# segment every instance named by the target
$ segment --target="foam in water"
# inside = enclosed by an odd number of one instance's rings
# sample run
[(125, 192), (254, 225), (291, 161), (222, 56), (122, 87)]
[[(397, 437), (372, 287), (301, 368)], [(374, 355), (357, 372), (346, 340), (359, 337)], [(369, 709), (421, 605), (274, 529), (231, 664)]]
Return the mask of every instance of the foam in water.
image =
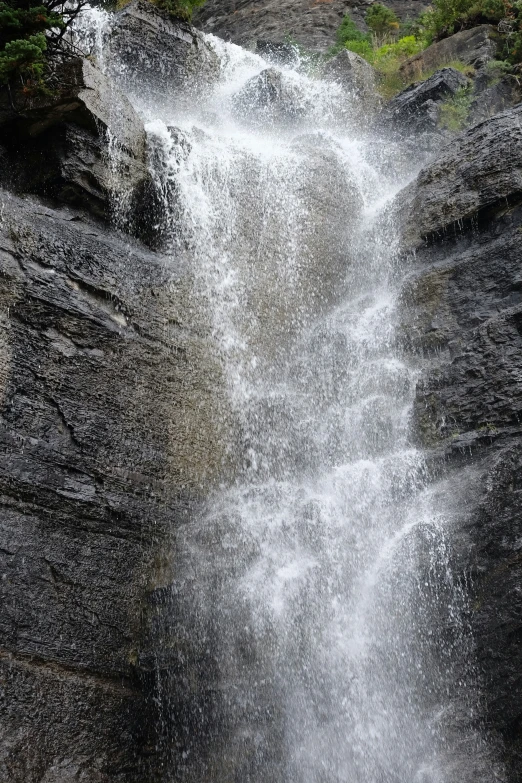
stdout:
[[(176, 716), (178, 749), (166, 779), (308, 783), (449, 783), (476, 778), (478, 758), (484, 759), (482, 740), (458, 715), (470, 712), (474, 703), (470, 643), (464, 621), (465, 595), (451, 573), (447, 540), (452, 515), (438, 493), (426, 485), (423, 456), (411, 442), (410, 420), (418, 369), (404, 354), (397, 337), (397, 296), (403, 274), (391, 201), (419, 167), (391, 142), (360, 133), (360, 106), (338, 86), (271, 64), (292, 114), (259, 111), (251, 81), (269, 66), (260, 57), (208, 35), (206, 42), (219, 61), (219, 75), (196, 100), (156, 104), (137, 90), (130, 96), (147, 123), (151, 169), (163, 201), (165, 242), (173, 254), (186, 256), (195, 277), (195, 292), (210, 324), (210, 338), (223, 366), (237, 438), (230, 446), (237, 464), (236, 477), (210, 492), (204, 513), (176, 535), (173, 601), (188, 639), (181, 675), (162, 686), (184, 691), (186, 700)], [(90, 35), (100, 48), (107, 19), (95, 11)]]

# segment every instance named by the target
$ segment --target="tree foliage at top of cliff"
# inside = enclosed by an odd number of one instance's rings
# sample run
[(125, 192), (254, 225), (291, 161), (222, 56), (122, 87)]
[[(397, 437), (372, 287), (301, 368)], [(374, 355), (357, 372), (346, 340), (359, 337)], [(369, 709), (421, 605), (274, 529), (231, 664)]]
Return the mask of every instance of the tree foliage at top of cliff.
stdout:
[(26, 92), (45, 91), (45, 72), (49, 61), (63, 52), (63, 37), (68, 27), (86, 4), (86, 0), (74, 0), (70, 3), (59, 0), (1, 0), (0, 4), (0, 85), (12, 85), (19, 86)]

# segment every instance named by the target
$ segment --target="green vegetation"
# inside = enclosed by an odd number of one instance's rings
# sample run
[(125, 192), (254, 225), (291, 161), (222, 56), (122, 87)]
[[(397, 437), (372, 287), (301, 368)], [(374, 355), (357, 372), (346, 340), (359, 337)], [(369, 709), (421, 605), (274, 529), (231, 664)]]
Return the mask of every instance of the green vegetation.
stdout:
[(371, 32), (380, 37), (384, 37), (398, 32), (400, 27), (399, 20), (395, 13), (391, 9), (380, 3), (374, 3), (369, 9), (366, 14), (365, 20), (367, 25)]
[(45, 90), (44, 73), (48, 58), (55, 52), (60, 43), (67, 25), (72, 22), (82, 3), (71, 4), (66, 9), (66, 4), (55, 0), (9, 0), (9, 2), (0, 2), (0, 85), (9, 85), (16, 81), (27, 92)]
[(459, 90), (450, 98), (441, 104), (440, 111), (440, 127), (448, 130), (457, 132), (462, 130), (466, 125), (472, 100), (472, 92), (470, 87), (464, 87)]
[[(65, 33), (76, 17), (87, 4), (87, 0), (0, 0), (0, 87), (14, 88), (19, 89), (27, 95), (49, 93), (49, 66), (53, 58), (65, 56), (70, 53), (64, 39)], [(205, 0), (149, 0), (157, 7), (166, 11), (174, 17), (189, 21), (194, 9), (204, 4)], [(128, 0), (117, 0), (116, 7), (124, 6)], [(106, 0), (105, 5), (114, 7), (113, 0)]]
[[(406, 86), (399, 73), (400, 66), (405, 60), (421, 51), (426, 45), (419, 35), (412, 33), (412, 24), (405, 25), (402, 29), (395, 13), (381, 3), (375, 3), (368, 9), (365, 19), (369, 32), (361, 32), (350, 15), (346, 14), (336, 34), (337, 44), (330, 50), (330, 54), (337, 54), (343, 47), (363, 57), (375, 67), (381, 77), (381, 91), (384, 97), (391, 97)], [(407, 31), (408, 35), (400, 34)]]
[[(401, 24), (392, 10), (380, 3), (374, 3), (368, 10), (364, 18), (369, 32), (362, 32), (347, 13), (336, 33), (337, 44), (329, 53), (334, 55), (344, 47), (363, 57), (375, 67), (380, 77), (380, 90), (383, 97), (390, 98), (410, 84), (401, 75), (401, 65), (411, 57), (420, 52), (432, 43), (463, 29), (483, 23), (496, 24), (503, 44), (502, 60), (492, 61), (488, 67), (491, 79), (499, 79), (512, 69), (513, 64), (522, 61), (522, 0), (433, 0), (433, 4), (415, 20), (407, 20)], [(456, 106), (448, 106), (446, 122), (454, 125), (459, 122), (455, 114), (464, 110)], [(473, 74), (473, 69), (459, 62), (450, 62), (439, 67), (453, 67), (469, 75)], [(417, 75), (417, 80), (423, 80), (432, 75), (433, 71)]]

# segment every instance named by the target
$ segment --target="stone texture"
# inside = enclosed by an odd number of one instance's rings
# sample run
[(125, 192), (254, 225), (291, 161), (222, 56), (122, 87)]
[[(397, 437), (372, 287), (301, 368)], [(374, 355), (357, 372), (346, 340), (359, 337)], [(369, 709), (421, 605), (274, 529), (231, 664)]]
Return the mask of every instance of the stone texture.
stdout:
[(459, 91), (469, 85), (469, 80), (460, 72), (452, 68), (443, 68), (425, 81), (413, 84), (388, 102), (379, 117), (379, 125), (395, 129), (406, 135), (413, 135), (428, 131), (434, 131), (438, 129), (441, 103), (449, 99)]
[(377, 76), (375, 70), (366, 60), (355, 53), (345, 49), (329, 60), (324, 67), (322, 73), (322, 78), (340, 83), (347, 91), (362, 100), (366, 109), (375, 110), (381, 105), (382, 101), (377, 92)]
[(519, 77), (512, 75), (507, 75), (499, 80), (488, 83), (482, 88), (481, 81), (477, 78), (475, 81), (474, 94), (475, 96), (471, 104), (468, 120), (468, 124), (474, 124), (488, 119), (501, 112), (510, 108), (514, 107), (522, 101), (522, 85)]
[(401, 195), (406, 214), (404, 222), (404, 242), (411, 247), (418, 247), (424, 238), (459, 231), (463, 223), (476, 220), (476, 216), (500, 203), (508, 203), (522, 191), (522, 106), (502, 113), (469, 129), (446, 147), (444, 153), (422, 171), (414, 185)]
[(270, 68), (251, 78), (233, 98), (234, 111), (237, 117), (249, 125), (270, 126), (283, 124), (292, 125), (297, 123), (306, 114), (306, 108), (295, 86), (285, 78), (284, 74), (280, 71)]
[(444, 491), (454, 512), (448, 535), (456, 578), (471, 591), (469, 622), (474, 635), (482, 713), (480, 721), (488, 731), (500, 760), (507, 765), (507, 780), (519, 782), (522, 757), (522, 695), (520, 639), (522, 633), (521, 560), (522, 489), (520, 480), (522, 464), (522, 282), (520, 263), (522, 256), (522, 209), (520, 169), (520, 110), (515, 108), (475, 127), (443, 149), (438, 159), (422, 171), (400, 207), (407, 210), (410, 247), (415, 246), (411, 275), (403, 289), (403, 339), (408, 352), (422, 359), (423, 373), (416, 392), (415, 419), (418, 440), (427, 450), (430, 469), (444, 484)]
[(221, 375), (209, 357), (206, 339), (195, 330), (193, 310), (188, 323), (186, 273), (171, 262), (69, 210), (54, 209), (1, 192), (0, 235), (0, 633), (0, 779), (6, 783), (142, 783), (160, 769), (152, 701), (154, 654), (151, 635), (158, 610), (153, 591), (163, 583), (162, 543), (173, 528), (187, 520), (205, 486), (222, 475), (223, 457), (219, 445), (224, 439), (213, 423)]
[[(73, 204), (79, 204), (102, 217), (109, 218), (115, 209), (114, 197), (124, 198), (133, 228), (139, 233), (139, 213), (144, 207), (143, 202), (152, 196), (150, 180), (145, 157), (145, 132), (143, 124), (128, 99), (117, 87), (113, 81), (92, 65), (88, 59), (76, 59), (63, 62), (54, 74), (59, 86), (55, 96), (27, 99), (14, 92), (14, 111), (6, 102), (0, 112), (0, 141), (7, 152), (0, 180), (21, 191), (37, 192)], [(26, 165), (19, 166), (22, 159)]]
[(423, 74), (450, 64), (456, 60), (479, 68), (489, 61), (495, 59), (497, 54), (499, 34), (493, 25), (480, 25), (474, 28), (462, 31), (433, 44), (419, 54), (411, 58), (401, 66), (400, 72), (405, 81), (418, 79)]
[[(313, 51), (327, 50), (335, 41), (335, 33), (345, 13), (349, 12), (362, 29), (364, 29), (364, 17), (370, 2), (359, 3), (355, 0), (208, 0), (205, 4), (194, 16), (194, 24), (204, 30), (243, 45), (255, 46), (256, 40), (283, 42), (289, 38)], [(415, 18), (428, 5), (418, 0), (390, 0), (386, 3), (402, 18)]]
[[(187, 23), (173, 20), (168, 13), (159, 10), (146, 0), (133, 0), (116, 15), (111, 27), (110, 39), (107, 44), (106, 58), (113, 77), (122, 83), (127, 93), (137, 99), (141, 105), (149, 99), (156, 106), (176, 100), (185, 88), (192, 92), (202, 87), (217, 73), (218, 63), (216, 57), (200, 32)], [(140, 91), (135, 94), (136, 86)]]

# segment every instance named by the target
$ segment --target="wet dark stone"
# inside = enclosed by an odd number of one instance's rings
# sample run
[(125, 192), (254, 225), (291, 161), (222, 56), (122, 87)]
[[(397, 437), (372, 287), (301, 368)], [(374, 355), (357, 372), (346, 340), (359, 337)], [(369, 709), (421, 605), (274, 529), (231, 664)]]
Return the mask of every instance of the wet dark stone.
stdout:
[(407, 194), (408, 244), (415, 246), (412, 273), (403, 288), (403, 338), (410, 352), (422, 359), (423, 372), (417, 388), (414, 414), (418, 441), (428, 452), (428, 461), (435, 476), (444, 477), (457, 512), (448, 532), (456, 577), (470, 589), (470, 622), (475, 640), (482, 714), (477, 716), (498, 748), (498, 759), (507, 765), (508, 781), (519, 782), (522, 757), (522, 691), (520, 641), (522, 634), (521, 548), (522, 532), (522, 288), (522, 164), (520, 158), (520, 109), (513, 109), (476, 126), (445, 147), (434, 162), (425, 168)]
[(452, 68), (443, 68), (425, 81), (413, 84), (388, 102), (379, 117), (379, 125), (399, 130), (409, 135), (413, 135), (427, 131), (436, 131), (439, 124), (441, 104), (453, 96), (460, 90), (469, 85), (469, 80), (460, 72)]
[[(165, 318), (181, 317), (181, 307), (173, 290), (184, 275), (165, 259), (93, 222), (79, 211), (49, 208), (36, 200), (22, 200), (2, 191), (0, 233), (0, 514), (0, 779), (8, 783), (142, 783), (153, 779), (161, 764), (155, 756), (157, 740), (152, 668), (155, 652), (149, 595), (161, 578), (161, 551), (171, 530), (187, 520), (197, 498), (197, 490), (181, 489), (177, 407), (199, 361), (190, 358), (195, 342), (190, 332), (179, 331), (170, 339), (165, 330)], [(202, 425), (194, 440), (196, 450), (205, 451), (207, 435)]]

